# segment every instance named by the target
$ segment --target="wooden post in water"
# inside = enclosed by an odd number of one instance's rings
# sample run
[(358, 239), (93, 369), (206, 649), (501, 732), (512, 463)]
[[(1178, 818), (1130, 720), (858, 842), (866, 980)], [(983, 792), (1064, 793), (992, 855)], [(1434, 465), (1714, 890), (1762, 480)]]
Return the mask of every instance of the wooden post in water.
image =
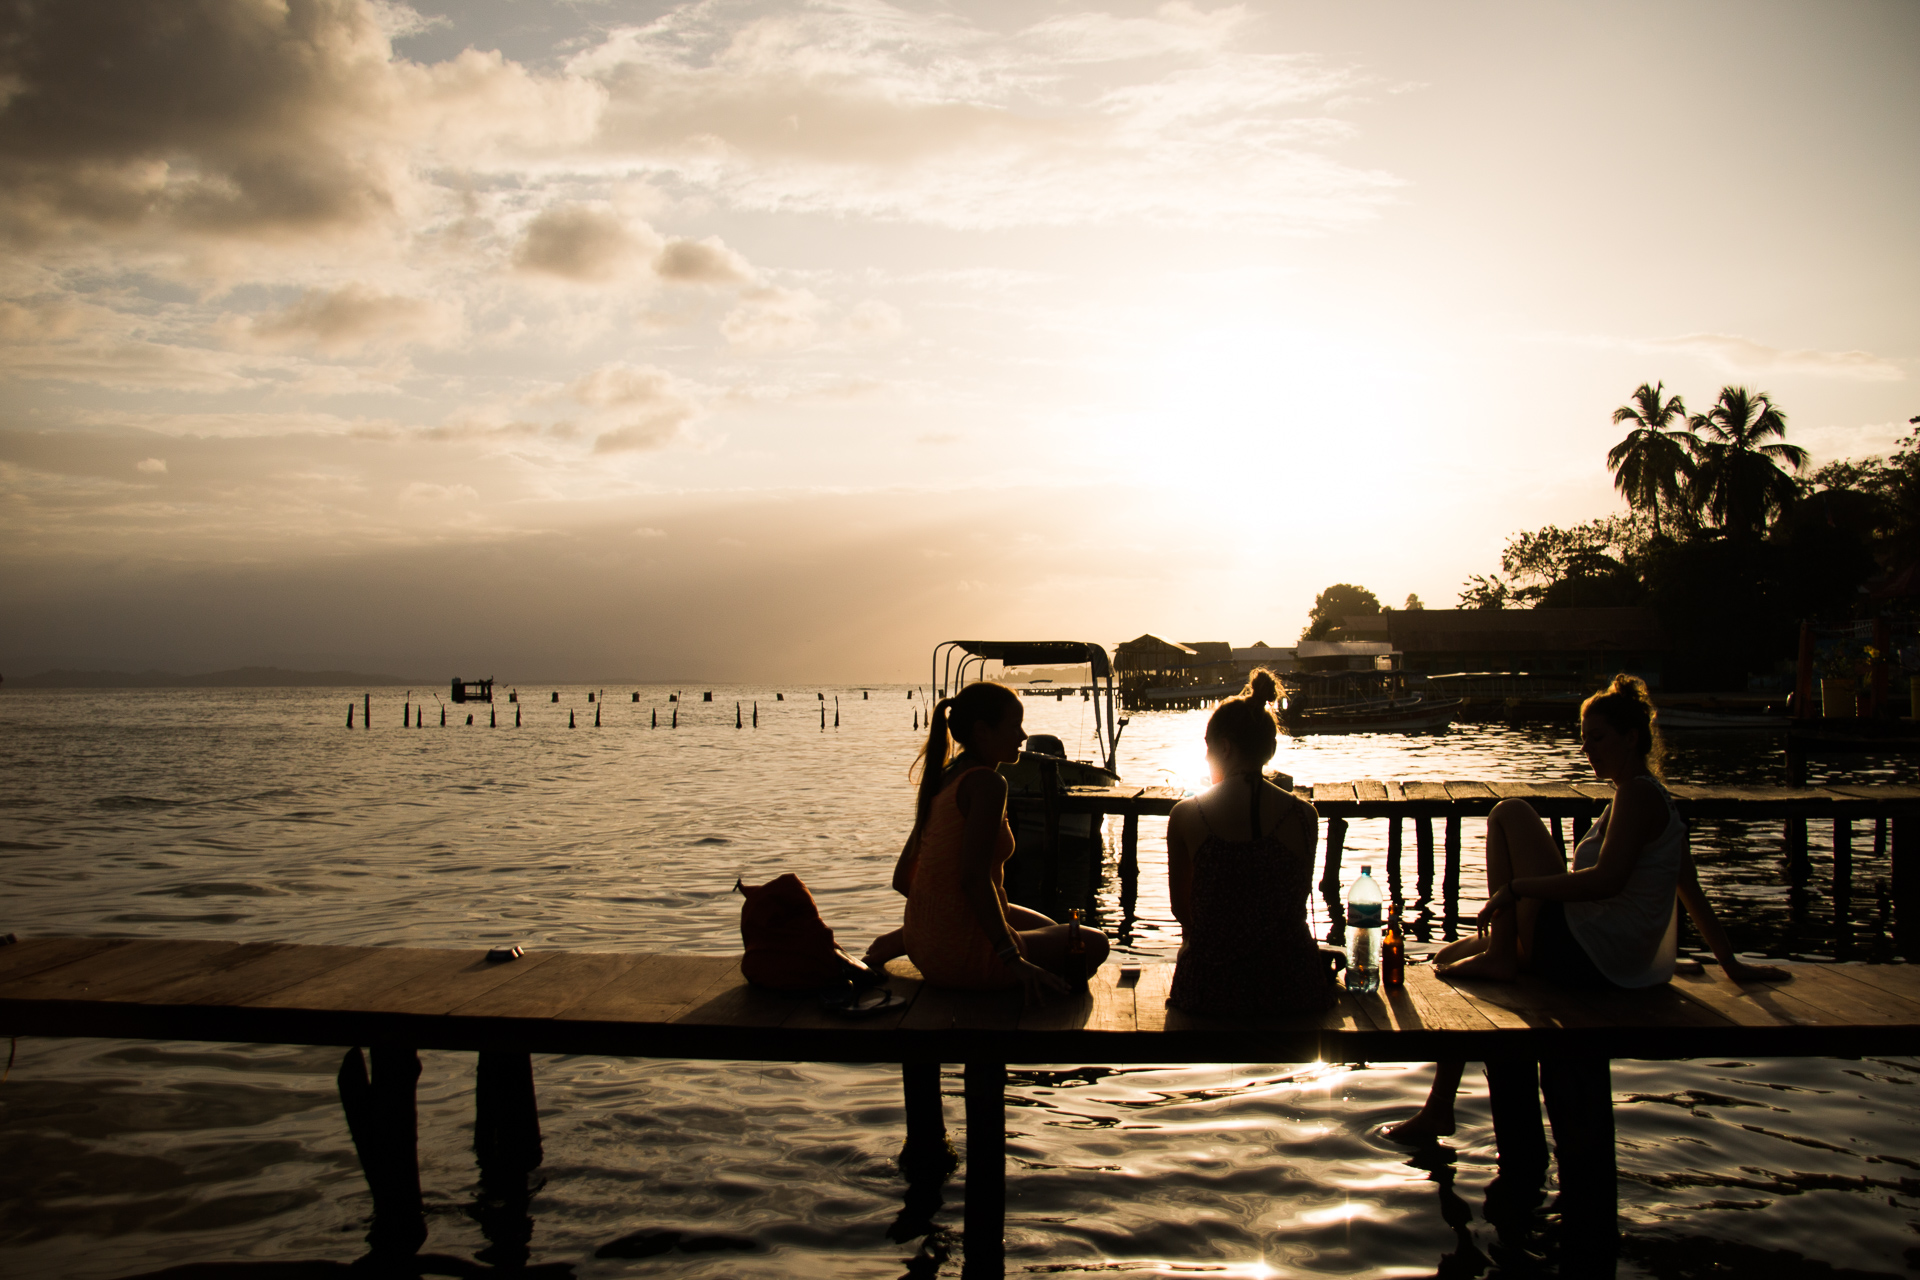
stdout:
[(350, 700), (347, 716), (346, 727), (350, 729), (354, 728), (354, 719), (355, 709), (354, 705)]
[(506, 1051), (479, 1052), (475, 1099), (474, 1152), (479, 1165), (482, 1194), (475, 1215), (490, 1246), (481, 1256), (501, 1271), (519, 1270), (529, 1258), (533, 1224), (527, 1209), (531, 1193), (529, 1174), (542, 1162), (543, 1154), (529, 1054)]
[(678, 703), (674, 702), (671, 714), (670, 729), (677, 729), (678, 707)]
[(1400, 898), (1401, 865), (1403, 844), (1402, 819), (1397, 816), (1387, 819), (1387, 851), (1386, 855), (1388, 879), (1393, 899), (1397, 903)]
[(965, 1199), (963, 1225), (963, 1276), (968, 1280), (999, 1280), (1004, 1272), (1005, 1161), (1005, 1063), (969, 1061), (965, 1066), (964, 1083), (966, 1126)]
[(1582, 814), (1573, 817), (1571, 823), (1573, 841), (1576, 845), (1584, 836), (1591, 826), (1592, 820), (1589, 816)]
[(1894, 908), (1894, 934), (1896, 947), (1911, 962), (1920, 960), (1920, 816), (1895, 816), (1891, 826), (1891, 892)]
[(1417, 816), (1414, 820), (1416, 852), (1416, 893), (1422, 901), (1431, 899), (1434, 864), (1433, 855), (1433, 835), (1432, 818)]
[(426, 1238), (417, 1162), (416, 1084), (421, 1070), (417, 1053), (410, 1048), (376, 1045), (371, 1049), (371, 1076), (360, 1048), (348, 1050), (335, 1080), (352, 1138), (374, 1201), (373, 1220), (366, 1239), (373, 1256), (398, 1257), (414, 1254)]
[(837, 695), (834, 700), (834, 726), (836, 729), (840, 727), (840, 716), (839, 699)]
[(515, 718), (514, 723), (516, 728), (521, 727), (522, 724), (520, 707), (516, 703), (515, 708)]
[(1616, 1152), (1609, 1060), (1601, 1057), (1577, 1056), (1542, 1060), (1541, 1085), (1552, 1130), (1559, 1169), (1562, 1276), (1613, 1276), (1618, 1248)]
[(446, 709), (445, 704), (441, 704), (440, 709), (440, 727), (446, 727)]
[(474, 723), (474, 718), (472, 713), (468, 713), (466, 717), (466, 726), (471, 727)]
[(742, 707), (741, 701), (736, 700), (736, 730), (743, 728)]
[(1553, 838), (1563, 859), (1568, 856), (1562, 817), (1556, 816), (1551, 819), (1551, 829)]
[(363, 729), (370, 729), (371, 725), (370, 704), (370, 694), (363, 694)]
[(574, 710), (570, 708), (569, 711), (569, 728), (572, 729), (576, 727), (575, 722), (575, 714)]
[(826, 726), (826, 711), (823, 697), (820, 703), (820, 728), (823, 733)]
[(1785, 821), (1785, 834), (1784, 838), (1787, 878), (1790, 885), (1796, 887), (1804, 885), (1810, 873), (1808, 850), (1807, 820), (1803, 818), (1790, 818)]
[(599, 702), (595, 702), (595, 716), (594, 727), (598, 728), (601, 727), (601, 706)]
[(1338, 892), (1344, 841), (1348, 826), (1347, 820), (1338, 816), (1328, 817), (1324, 869), (1319, 888), (1324, 893)]
[(1852, 844), (1852, 821), (1846, 818), (1835, 818), (1833, 826), (1833, 849), (1832, 894), (1836, 940), (1836, 958), (1845, 958), (1851, 947), (1850, 912), (1851, 908)]
[(757, 700), (754, 700), (752, 706), (752, 727), (757, 729), (758, 725), (758, 721)]
[(497, 728), (497, 708), (490, 707), (490, 728)]
[(651, 713), (650, 728), (657, 729), (657, 708), (653, 708)]
[(410, 702), (410, 690), (408, 700), (403, 703), (403, 727), (411, 727)]
[(551, 693), (551, 703), (559, 703), (559, 695), (557, 691)]
[(898, 1162), (909, 1183), (935, 1178), (943, 1178), (955, 1168), (957, 1160), (945, 1130), (940, 1078), (941, 1064), (937, 1062), (910, 1062), (902, 1064), (902, 1080), (906, 1117), (906, 1136)]
[(631, 702), (637, 704), (640, 700), (639, 693), (636, 691), (631, 694)]
[(1458, 903), (1460, 888), (1461, 853), (1461, 818), (1456, 814), (1449, 814), (1445, 820), (1444, 835), (1444, 876), (1443, 895), (1448, 903)]

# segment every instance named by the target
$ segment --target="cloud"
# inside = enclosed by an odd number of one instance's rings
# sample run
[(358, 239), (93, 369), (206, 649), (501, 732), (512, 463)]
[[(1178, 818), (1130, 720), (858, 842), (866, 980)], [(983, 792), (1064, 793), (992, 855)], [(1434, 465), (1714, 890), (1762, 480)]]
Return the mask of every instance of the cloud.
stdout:
[(764, 351), (789, 350), (804, 346), (813, 340), (820, 329), (816, 317), (824, 306), (823, 301), (810, 291), (770, 287), (744, 294), (740, 304), (721, 319), (721, 333), (734, 345)]
[(1400, 183), (1390, 175), (1344, 165), (1328, 154), (1354, 132), (1325, 105), (1372, 83), (1355, 70), (1303, 56), (1259, 54), (1245, 50), (1246, 12), (1165, 5), (1151, 18), (1057, 17), (1007, 36), (950, 15), (915, 13), (881, 3), (802, 5), (770, 16), (724, 0), (678, 8), (644, 27), (619, 27), (567, 65), (607, 93), (594, 148), (606, 158), (694, 185), (739, 208), (890, 218), (969, 228), (1132, 221), (1187, 226), (1322, 230), (1368, 219)]
[(357, 283), (331, 292), (308, 290), (293, 306), (253, 324), (252, 333), (270, 344), (310, 345), (330, 354), (356, 350), (375, 340), (399, 344), (414, 342), (440, 344), (450, 337), (455, 326), (443, 307), (422, 299), (382, 294)]
[(676, 238), (669, 241), (654, 262), (654, 270), (663, 279), (676, 283), (699, 284), (736, 284), (749, 282), (753, 276), (752, 268), (745, 258), (727, 246), (716, 236), (698, 240)]
[(433, 159), (473, 159), (497, 148), (584, 138), (595, 126), (603, 93), (584, 80), (535, 76), (497, 55), (467, 51), (449, 62), (426, 66), (394, 58), (389, 39), (418, 26), (401, 6), (360, 0), (259, 0), (128, 6), (106, 0), (13, 0), (0, 56), (0, 231), (25, 244), (64, 238), (83, 228), (118, 236), (148, 228), (275, 240), (355, 231), (401, 214), (414, 197), (415, 168)]
[(515, 266), (522, 271), (547, 274), (581, 283), (608, 283), (630, 274), (662, 250), (659, 238), (648, 226), (631, 227), (612, 210), (573, 204), (544, 211), (531, 222), (514, 256)]
[(162, 474), (167, 472), (167, 464), (163, 459), (149, 457), (135, 464), (136, 470), (144, 473), (155, 474)]
[(593, 447), (594, 454), (658, 449), (671, 442), (685, 425), (699, 415), (700, 407), (691, 388), (671, 373), (653, 366), (620, 365), (603, 367), (568, 387), (567, 394), (578, 403), (599, 411), (601, 418), (616, 425), (596, 437)]
[(429, 482), (412, 482), (402, 490), (401, 496), (403, 500), (411, 502), (443, 502), (455, 500), (474, 500), (480, 496), (472, 486), (464, 484), (449, 485)]
[(1780, 373), (1870, 381), (1904, 381), (1907, 375), (1900, 363), (1863, 350), (1833, 351), (1775, 348), (1734, 334), (1696, 333), (1644, 342), (1644, 347), (1690, 352), (1731, 373)]
[(898, 336), (904, 329), (904, 322), (898, 309), (879, 299), (868, 299), (858, 304), (849, 312), (842, 325), (843, 329), (855, 339), (872, 342), (886, 341)]

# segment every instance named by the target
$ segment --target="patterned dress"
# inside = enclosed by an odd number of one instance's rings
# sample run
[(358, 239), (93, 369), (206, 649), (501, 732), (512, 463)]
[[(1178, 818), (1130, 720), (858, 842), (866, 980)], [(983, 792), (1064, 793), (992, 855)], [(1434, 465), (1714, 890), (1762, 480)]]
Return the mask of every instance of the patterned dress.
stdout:
[(1191, 904), (1168, 1004), (1188, 1013), (1227, 1018), (1325, 1009), (1334, 995), (1305, 914), (1317, 835), (1317, 813), (1306, 803), (1295, 800), (1270, 831), (1251, 840), (1229, 841), (1211, 831), (1196, 852)]

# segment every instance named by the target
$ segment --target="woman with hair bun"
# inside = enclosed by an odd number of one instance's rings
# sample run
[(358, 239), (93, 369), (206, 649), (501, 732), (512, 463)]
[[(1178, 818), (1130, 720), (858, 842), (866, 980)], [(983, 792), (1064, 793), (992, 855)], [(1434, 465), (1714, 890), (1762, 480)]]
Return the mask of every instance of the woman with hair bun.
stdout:
[[(1495, 805), (1488, 820), (1486, 862), (1490, 897), (1479, 915), (1476, 935), (1450, 944), (1434, 955), (1440, 977), (1509, 980), (1526, 971), (1561, 986), (1585, 989), (1636, 989), (1666, 983), (1675, 971), (1679, 901), (1727, 973), (1734, 981), (1781, 980), (1785, 970), (1740, 963), (1701, 888), (1688, 850), (1686, 828), (1658, 775), (1663, 750), (1649, 693), (1643, 681), (1624, 672), (1581, 706), (1582, 749), (1597, 777), (1614, 785), (1614, 799), (1574, 848), (1570, 871), (1546, 824), (1526, 802), (1510, 798)], [(1463, 1063), (1439, 1062), (1432, 1092), (1422, 1112), (1386, 1133), (1394, 1140), (1418, 1141), (1453, 1132), (1452, 1104)]]
[(1225, 1017), (1322, 1009), (1333, 999), (1327, 969), (1307, 924), (1306, 908), (1318, 831), (1316, 811), (1309, 804), (1267, 781), (1261, 772), (1276, 750), (1278, 723), (1271, 706), (1279, 692), (1272, 673), (1258, 668), (1241, 694), (1220, 702), (1209, 719), (1204, 739), (1214, 786), (1202, 795), (1179, 802), (1170, 815), (1167, 838), (1171, 906), (1184, 934), (1168, 1004), (1187, 1012)]
[(922, 750), (915, 823), (896, 866), (892, 886), (907, 897), (904, 927), (877, 940), (867, 952), (867, 963), (882, 963), (904, 952), (931, 984), (978, 990), (1021, 988), (1030, 999), (1067, 988), (1056, 972), (1078, 962), (1087, 976), (1105, 960), (1110, 947), (1100, 931), (1077, 925), (1080, 953), (1069, 955), (1077, 926), (1060, 925), (1041, 913), (1009, 902), (1004, 889), (1003, 866), (1014, 850), (1014, 838), (1006, 814), (1008, 788), (996, 767), (1017, 760), (1024, 738), (1024, 710), (1016, 693), (1005, 685), (980, 681), (937, 703), (929, 719), (928, 739)]

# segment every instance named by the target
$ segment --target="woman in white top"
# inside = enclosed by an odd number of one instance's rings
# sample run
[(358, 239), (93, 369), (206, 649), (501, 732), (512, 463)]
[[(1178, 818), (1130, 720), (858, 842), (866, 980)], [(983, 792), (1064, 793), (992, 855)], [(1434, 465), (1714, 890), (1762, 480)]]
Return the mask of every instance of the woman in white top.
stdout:
[[(1524, 971), (1564, 986), (1592, 989), (1628, 989), (1659, 985), (1673, 976), (1676, 954), (1677, 900), (1734, 981), (1778, 981), (1789, 975), (1777, 968), (1739, 962), (1699, 885), (1687, 846), (1685, 826), (1657, 776), (1660, 748), (1652, 704), (1643, 681), (1623, 673), (1581, 707), (1582, 748), (1597, 777), (1615, 785), (1614, 800), (1575, 847), (1571, 871), (1540, 815), (1523, 801), (1507, 800), (1496, 805), (1489, 818), (1486, 859), (1490, 897), (1478, 918), (1478, 932), (1435, 953), (1437, 972), (1443, 978), (1510, 980)], [(1433, 1090), (1423, 1111), (1386, 1134), (1397, 1141), (1418, 1141), (1453, 1132), (1452, 1101), (1463, 1063), (1438, 1062)]]

